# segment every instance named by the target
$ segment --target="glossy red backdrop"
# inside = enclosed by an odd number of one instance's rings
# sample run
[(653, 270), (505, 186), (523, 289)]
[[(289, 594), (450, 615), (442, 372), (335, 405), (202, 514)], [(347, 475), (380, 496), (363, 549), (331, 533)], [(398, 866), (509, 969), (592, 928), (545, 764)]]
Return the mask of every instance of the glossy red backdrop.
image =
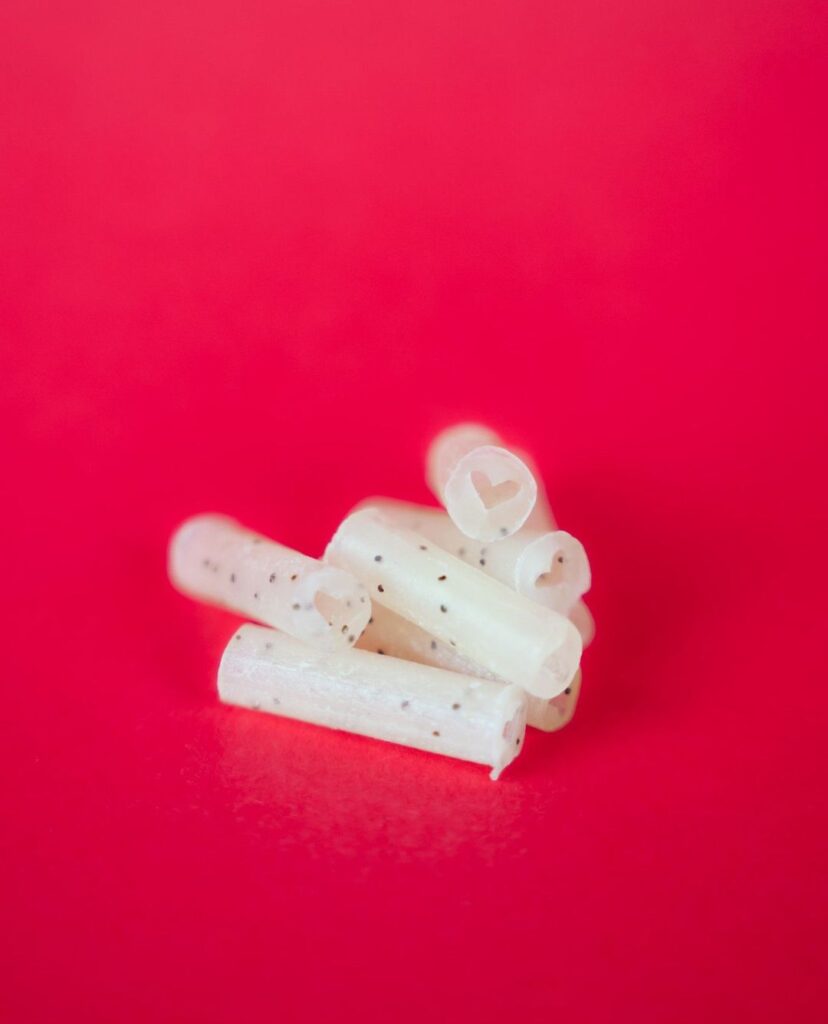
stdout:
[[(815, 2), (247, 2), (5, 2), (0, 7), (0, 125), (4, 692), (2, 718), (2, 1020), (10, 1022), (518, 1021), (820, 1021), (825, 1019), (826, 484), (824, 117), (825, 6)], [(235, 620), (182, 599), (165, 582), (165, 539), (186, 514), (215, 508), (316, 554), (348, 506), (371, 492), (426, 500), (421, 455), (432, 431), (464, 415), (485, 419), (538, 456), (562, 524), (584, 540), (592, 557), (598, 638), (585, 657), (585, 689), (577, 720), (560, 736), (531, 735), (525, 754), (496, 785), (472, 766), (217, 705), (216, 662)]]

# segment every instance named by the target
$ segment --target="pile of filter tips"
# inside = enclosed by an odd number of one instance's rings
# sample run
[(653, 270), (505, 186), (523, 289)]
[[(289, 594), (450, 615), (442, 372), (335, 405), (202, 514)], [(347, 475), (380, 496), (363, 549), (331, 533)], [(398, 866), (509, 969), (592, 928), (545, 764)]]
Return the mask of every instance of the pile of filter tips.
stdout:
[(427, 452), (427, 482), (445, 510), (380, 498), (363, 502), (342, 522), (319, 561), (270, 540), (221, 515), (200, 515), (185, 522), (172, 537), (169, 555), (170, 578), (181, 592), (258, 621), (236, 630), (222, 655), (217, 688), (221, 701), (490, 766), (493, 780), (522, 751), (526, 725), (552, 733), (573, 717), (581, 684), (580, 655), (595, 633), (592, 618), (581, 598), (590, 586), (590, 568), (582, 543), (555, 525), (546, 496), (526, 455), (507, 449), (492, 429), (464, 423), (438, 434)]

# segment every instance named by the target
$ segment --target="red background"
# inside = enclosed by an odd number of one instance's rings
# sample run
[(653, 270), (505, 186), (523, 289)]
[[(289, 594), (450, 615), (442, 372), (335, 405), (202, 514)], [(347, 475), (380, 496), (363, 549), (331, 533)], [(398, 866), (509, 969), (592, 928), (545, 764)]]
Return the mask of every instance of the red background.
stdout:
[[(825, 8), (821, 2), (264, 2), (4, 2), (0, 7), (2, 416), (4, 690), (2, 708), (2, 1017), (4, 1021), (232, 1022), (341, 1020), (810, 1021), (825, 1020), (825, 475), (824, 158)], [(372, 492), (425, 500), (422, 453), (433, 430), (465, 415), (485, 419), (538, 456), (561, 524), (583, 539), (592, 557), (598, 638), (585, 657), (585, 689), (576, 721), (558, 736), (531, 735), (524, 756), (494, 785), (482, 768), (217, 705), (216, 662), (235, 620), (177, 596), (165, 582), (165, 539), (186, 514), (216, 508), (315, 554), (350, 504)]]

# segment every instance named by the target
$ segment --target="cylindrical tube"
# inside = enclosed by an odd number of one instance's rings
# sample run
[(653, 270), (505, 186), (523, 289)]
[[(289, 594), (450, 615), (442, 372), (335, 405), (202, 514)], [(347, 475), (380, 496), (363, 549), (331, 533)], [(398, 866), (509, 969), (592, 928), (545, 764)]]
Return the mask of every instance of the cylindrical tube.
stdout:
[(432, 491), (445, 507), (453, 522), (464, 535), (485, 542), (500, 540), (517, 532), (530, 514), (536, 501), (537, 485), (532, 473), (519, 457), (503, 447), (498, 436), (486, 427), (474, 424), (462, 424), (443, 431), (432, 442), (427, 455), (426, 478)]
[(441, 547), (532, 600), (551, 608), (563, 615), (568, 615), (577, 601), (589, 588), (591, 580), (589, 563), (583, 545), (568, 532), (560, 530), (544, 533), (523, 528), (516, 534), (496, 543), (476, 541), (464, 535), (443, 510), (384, 498), (373, 498), (361, 503), (357, 508), (372, 507), (380, 510), (384, 518), (395, 524), (418, 532)]
[(480, 666), (536, 695), (549, 698), (563, 691), (570, 683), (578, 667), (582, 648), (580, 635), (568, 619), (525, 598), (412, 531), (388, 523), (376, 509), (363, 509), (344, 520), (325, 552), (325, 560), (356, 575), (368, 588), (375, 603), (384, 605), (450, 645)]
[(521, 689), (362, 651), (326, 652), (309, 648), (282, 633), (247, 624), (237, 631), (226, 647), (219, 669), (218, 690), (222, 701), (490, 766), (493, 780), (517, 756), (523, 745), (526, 716), (526, 698)]
[[(375, 603), (369, 623), (357, 644), (359, 649), (492, 681), (504, 685), (510, 685), (462, 655), (448, 644), (435, 638), (415, 624), (397, 615), (389, 609)], [(548, 699), (527, 695), (527, 725), (546, 731), (554, 731), (566, 725), (573, 716), (581, 683), (580, 668), (569, 686), (558, 696)]]
[(346, 649), (356, 643), (371, 615), (371, 602), (365, 587), (348, 572), (304, 555), (258, 535), (225, 516), (206, 514), (188, 519), (172, 537), (169, 550), (169, 575), (175, 586), (186, 594), (278, 628), (291, 635), (328, 650)]

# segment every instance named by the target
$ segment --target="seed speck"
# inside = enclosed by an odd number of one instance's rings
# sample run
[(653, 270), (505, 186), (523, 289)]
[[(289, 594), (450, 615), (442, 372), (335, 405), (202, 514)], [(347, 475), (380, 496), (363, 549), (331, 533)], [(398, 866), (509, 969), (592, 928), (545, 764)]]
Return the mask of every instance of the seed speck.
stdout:
[(272, 643), (270, 642), (266, 642), (265, 647), (265, 649), (269, 650), (272, 649)]
[(456, 648), (457, 645), (455, 641), (451, 640), (449, 642), (451, 646)]
[(556, 560), (559, 564), (563, 564), (564, 562), (564, 558), (562, 555), (558, 555), (556, 559)]
[(348, 629), (348, 625), (346, 624), (341, 627), (341, 633), (344, 634), (346, 633)]
[(519, 746), (521, 741), (520, 738), (517, 738), (514, 745)]
[(453, 702), (452, 707), (453, 710), (457, 710), (461, 707), (460, 703), (454, 703)]
[(242, 639), (241, 634), (237, 634), (235, 637), (236, 640), (238, 640)]
[(446, 613), (448, 609), (446, 605), (442, 604), (441, 603), (440, 608), (441, 612)]
[(432, 650), (436, 650), (437, 648), (437, 642), (434, 640), (432, 640), (430, 645)]
[(440, 732), (438, 730), (434, 730), (432, 734), (433, 736), (438, 737), (440, 736)]
[(448, 578), (447, 577), (446, 575), (442, 575), (438, 577), (438, 581), (444, 581)]
[(404, 708), (408, 707), (410, 703), (411, 702), (407, 700), (403, 700), (401, 703), (401, 707)]
[(258, 592), (254, 592), (254, 599), (259, 599), (259, 594)]
[(383, 558), (382, 555), (375, 555), (374, 557), (374, 561), (378, 563), (382, 562)]
[(481, 566), (485, 566), (486, 565), (486, 561), (484, 558), (480, 558), (479, 563)]
[(466, 553), (466, 551), (465, 547), (462, 547), (458, 548), (458, 554), (460, 557), (464, 557)]
[(368, 625), (369, 625), (373, 624), (374, 620), (373, 617), (370, 617), (368, 621)]
[(235, 582), (236, 578), (236, 577), (235, 573), (231, 573), (230, 576), (230, 582)]
[(377, 653), (380, 655), (384, 655), (385, 653), (383, 649), (377, 649)]
[(428, 550), (426, 545), (419, 545), (419, 550), (423, 551), (427, 551)]
[(379, 584), (377, 588), (380, 593), (383, 593), (384, 591), (384, 586), (381, 584)]
[(272, 585), (276, 580), (276, 575), (275, 573), (271, 573), (269, 577), (269, 581)]
[(301, 607), (300, 603), (296, 602), (292, 604), (292, 609), (295, 610), (299, 610)]
[(566, 695), (570, 695), (571, 693), (571, 687), (567, 687), (564, 691), (565, 696)]
[(500, 535), (505, 537), (508, 533), (508, 529), (505, 527), (501, 527), (499, 531)]
[(349, 643), (353, 644), (356, 640), (356, 636), (352, 634), (348, 636), (348, 639)]

